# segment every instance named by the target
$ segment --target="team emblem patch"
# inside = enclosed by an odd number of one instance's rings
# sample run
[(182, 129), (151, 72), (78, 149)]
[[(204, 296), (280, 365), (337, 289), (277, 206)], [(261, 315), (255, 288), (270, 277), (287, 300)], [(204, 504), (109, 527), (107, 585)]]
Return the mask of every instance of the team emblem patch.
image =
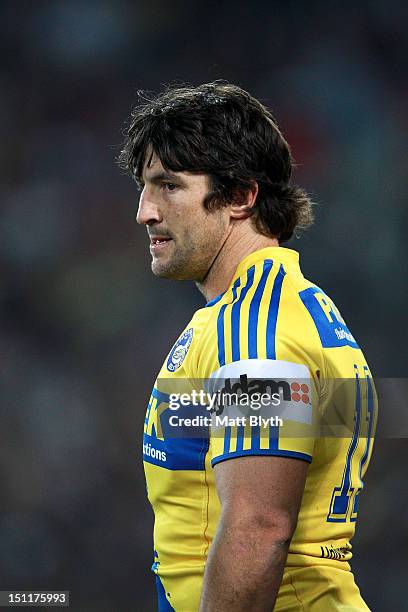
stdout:
[(188, 328), (180, 337), (174, 345), (169, 355), (167, 362), (167, 369), (171, 372), (176, 371), (182, 364), (186, 356), (192, 341), (193, 335), (193, 328)]

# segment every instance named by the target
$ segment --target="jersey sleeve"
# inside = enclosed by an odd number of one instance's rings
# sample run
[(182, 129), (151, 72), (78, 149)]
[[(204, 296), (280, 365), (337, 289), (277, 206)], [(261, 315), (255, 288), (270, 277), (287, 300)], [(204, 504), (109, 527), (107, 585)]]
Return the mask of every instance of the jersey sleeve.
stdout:
[(312, 462), (318, 393), (316, 383), (317, 359), (314, 353), (314, 333), (297, 296), (292, 287), (286, 287), (284, 269), (264, 262), (262, 269), (249, 269), (246, 277), (233, 287), (231, 298), (218, 309), (214, 334), (204, 334), (201, 375), (214, 402), (210, 435), (211, 462), (213, 466), (222, 461), (237, 457), (252, 455), (284, 456)]
[(212, 374), (210, 381), (211, 393), (219, 397), (217, 408), (212, 414), (211, 433), (211, 443), (212, 465), (231, 458), (249, 455), (262, 455), (283, 456), (300, 459), (311, 462), (313, 453), (314, 440), (313, 429), (313, 408), (312, 381), (307, 366), (281, 360), (250, 359), (233, 362), (224, 366)]

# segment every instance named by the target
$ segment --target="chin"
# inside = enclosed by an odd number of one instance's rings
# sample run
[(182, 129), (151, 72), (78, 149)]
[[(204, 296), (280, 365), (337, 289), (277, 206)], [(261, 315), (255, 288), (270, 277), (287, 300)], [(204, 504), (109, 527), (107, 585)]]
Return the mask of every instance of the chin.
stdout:
[(177, 280), (180, 278), (180, 271), (176, 270), (169, 261), (167, 264), (157, 261), (152, 261), (151, 268), (154, 275), (158, 277), (163, 278)]
[(153, 260), (151, 266), (152, 271), (155, 276), (172, 280), (196, 280), (194, 273), (185, 265), (177, 265), (173, 262), (168, 262), (164, 263), (157, 260)]

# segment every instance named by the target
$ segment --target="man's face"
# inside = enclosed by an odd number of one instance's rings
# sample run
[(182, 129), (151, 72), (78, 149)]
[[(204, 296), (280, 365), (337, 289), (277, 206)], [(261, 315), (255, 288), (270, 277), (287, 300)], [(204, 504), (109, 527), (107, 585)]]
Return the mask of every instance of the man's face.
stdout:
[(150, 250), (152, 257), (152, 270), (155, 275), (171, 279), (203, 281), (222, 246), (226, 237), (229, 224), (229, 216), (227, 208), (209, 212), (204, 208), (203, 201), (209, 190), (208, 176), (204, 174), (194, 174), (187, 172), (172, 172), (165, 170), (160, 160), (156, 155), (148, 152), (142, 175), (143, 190), (141, 194), (137, 216), (137, 223), (146, 225), (150, 240)]

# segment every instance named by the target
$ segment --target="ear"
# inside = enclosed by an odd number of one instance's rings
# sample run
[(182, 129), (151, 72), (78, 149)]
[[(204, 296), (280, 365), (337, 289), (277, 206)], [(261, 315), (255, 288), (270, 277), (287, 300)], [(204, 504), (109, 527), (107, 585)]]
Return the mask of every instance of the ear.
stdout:
[(255, 204), (259, 189), (258, 184), (255, 180), (251, 182), (250, 187), (246, 189), (240, 189), (235, 191), (233, 199), (230, 206), (230, 215), (231, 219), (244, 219), (251, 216), (253, 207)]

